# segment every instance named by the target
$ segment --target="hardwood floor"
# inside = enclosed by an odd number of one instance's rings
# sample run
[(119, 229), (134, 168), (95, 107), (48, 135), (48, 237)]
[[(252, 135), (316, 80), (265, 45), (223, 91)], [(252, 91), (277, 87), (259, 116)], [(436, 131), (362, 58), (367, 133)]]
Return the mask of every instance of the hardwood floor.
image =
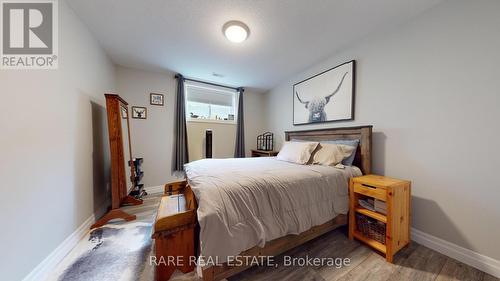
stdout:
[[(254, 267), (229, 278), (228, 281), (275, 281), (279, 280), (294, 281), (359, 281), (363, 280), (372, 281), (429, 281), (433, 280), (438, 281), (462, 280), (467, 281), (500, 281), (499, 279), (448, 257), (414, 242), (396, 254), (394, 258), (394, 264), (387, 263), (384, 257), (358, 241), (349, 241), (347, 233), (347, 227), (342, 227), (274, 258), (279, 267)], [(301, 266), (287, 267), (283, 266), (283, 259), (285, 255), (296, 257), (329, 257), (350, 258), (350, 265), (339, 268), (326, 266)], [(178, 280), (196, 280), (196, 278), (181, 278)]]
[[(282, 280), (293, 281), (297, 280), (340, 281), (355, 281), (364, 280), (377, 281), (388, 280), (392, 281), (411, 280), (425, 281), (429, 280), (452, 280), (491, 281), (499, 279), (448, 257), (414, 242), (409, 246), (401, 250), (394, 258), (394, 264), (387, 263), (384, 257), (356, 241), (347, 240), (347, 227), (343, 227), (292, 250), (276, 258), (280, 265), (276, 268), (262, 267), (254, 267), (228, 279), (229, 281), (272, 280)], [(340, 268), (324, 266), (294, 267), (284, 267), (282, 261), (284, 255), (299, 257), (329, 257), (350, 258), (351, 264)]]
[[(274, 281), (278, 280), (295, 281), (311, 280), (324, 281), (357, 281), (361, 280), (378, 281), (388, 280), (392, 281), (415, 280), (419, 281), (434, 280), (439, 281), (456, 280), (487, 281), (500, 281), (499, 279), (450, 258), (414, 242), (395, 255), (394, 264), (386, 263), (385, 258), (366, 246), (356, 241), (350, 241), (347, 237), (347, 226), (338, 229), (291, 250), (282, 255), (274, 258), (279, 267), (254, 267), (228, 279), (231, 281)], [(339, 268), (326, 266), (301, 266), (288, 267), (282, 266), (284, 255), (295, 257), (317, 257), (350, 258), (350, 265)], [(126, 207), (123, 209), (137, 216), (137, 221), (141, 222), (152, 223), (158, 205), (162, 194), (152, 194), (146, 197), (143, 205)], [(145, 259), (146, 267), (142, 275), (133, 279), (143, 281), (154, 280), (154, 270)], [(192, 281), (198, 280), (193, 272), (183, 275), (178, 273), (175, 280)], [(117, 221), (110, 224), (126, 224), (127, 222)]]

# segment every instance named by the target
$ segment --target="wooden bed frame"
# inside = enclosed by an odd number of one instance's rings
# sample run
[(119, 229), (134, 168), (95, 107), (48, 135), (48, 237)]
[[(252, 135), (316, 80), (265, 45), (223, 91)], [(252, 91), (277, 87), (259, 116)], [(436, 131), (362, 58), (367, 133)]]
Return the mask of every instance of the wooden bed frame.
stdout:
[[(367, 126), (349, 127), (294, 131), (285, 131), (285, 141), (296, 140), (308, 140), (315, 141), (338, 140), (350, 140), (359, 139), (360, 141), (354, 160), (353, 165), (359, 167), (364, 174), (371, 174), (372, 125)], [(269, 242), (262, 248), (257, 246), (241, 253), (242, 256), (275, 256), (283, 253), (290, 249), (309, 241), (341, 226), (347, 224), (348, 220), (346, 215), (340, 215), (326, 223), (312, 228), (298, 235), (288, 235)], [(225, 264), (218, 266), (212, 266), (202, 270), (203, 280), (205, 281), (220, 280), (234, 275), (247, 269), (252, 266), (247, 265), (239, 266), (230, 266)]]
[[(365, 174), (371, 174), (371, 160), (372, 126), (360, 126), (358, 127), (348, 127), (298, 131), (289, 131), (285, 132), (285, 138), (287, 141), (292, 140), (306, 140), (315, 141), (338, 140), (349, 140), (360, 139), (353, 165), (357, 166)], [(338, 215), (337, 217), (321, 225), (316, 226), (298, 235), (289, 235), (267, 242), (264, 247), (255, 246), (239, 254), (242, 256), (275, 256), (283, 253), (297, 246), (307, 242), (341, 226), (348, 224), (348, 219), (347, 215)], [(249, 268), (252, 265), (230, 266), (225, 264), (208, 267), (202, 269), (203, 280), (206, 281), (220, 280), (232, 276)], [(164, 187), (167, 193), (186, 192), (193, 193), (185, 181), (168, 184)], [(198, 245), (199, 235), (194, 234), (195, 240), (193, 245)]]
[(354, 140), (359, 139), (360, 142), (357, 149), (354, 160), (353, 165), (361, 169), (363, 174), (371, 174), (371, 160), (372, 138), (372, 128), (371, 124), (366, 126), (350, 127), (323, 129), (299, 131), (285, 131), (285, 141), (296, 140), (325, 141), (330, 140)]

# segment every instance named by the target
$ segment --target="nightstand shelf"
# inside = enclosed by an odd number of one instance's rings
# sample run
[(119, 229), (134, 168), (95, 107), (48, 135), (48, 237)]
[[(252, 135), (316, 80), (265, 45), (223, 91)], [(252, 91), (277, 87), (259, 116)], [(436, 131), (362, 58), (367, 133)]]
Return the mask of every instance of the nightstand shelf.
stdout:
[(375, 249), (380, 252), (384, 254), (386, 253), (386, 245), (383, 244), (375, 240), (365, 236), (358, 231), (355, 230), (353, 233), (354, 238), (355, 238), (361, 241)]
[[(386, 261), (393, 262), (393, 256), (402, 248), (410, 243), (410, 215), (411, 193), (411, 182), (392, 178), (374, 175), (367, 175), (365, 176), (351, 178), (349, 183), (350, 201), (349, 224), (349, 239), (358, 239), (386, 256)], [(359, 203), (360, 198), (364, 199), (369, 198), (377, 199), (385, 202), (387, 213), (386, 215), (362, 207)], [(385, 241), (383, 234), (385, 229)], [(359, 217), (360, 221), (356, 221)]]
[(355, 207), (355, 212), (359, 213), (377, 220), (384, 223), (387, 223), (387, 216), (384, 215), (380, 213), (361, 207)]

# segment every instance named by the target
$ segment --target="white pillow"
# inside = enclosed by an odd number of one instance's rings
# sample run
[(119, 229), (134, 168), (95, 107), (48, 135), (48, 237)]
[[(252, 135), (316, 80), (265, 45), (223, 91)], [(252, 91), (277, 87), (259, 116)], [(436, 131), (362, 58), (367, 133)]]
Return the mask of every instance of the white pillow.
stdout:
[(337, 144), (319, 143), (319, 149), (314, 153), (313, 160), (313, 164), (317, 164), (330, 166), (334, 166), (342, 162), (343, 160), (351, 155), (355, 148), (356, 147), (341, 144)]
[(315, 150), (319, 143), (317, 142), (290, 142), (286, 141), (277, 156), (277, 159), (280, 160), (300, 164), (307, 164), (311, 157), (312, 152)]

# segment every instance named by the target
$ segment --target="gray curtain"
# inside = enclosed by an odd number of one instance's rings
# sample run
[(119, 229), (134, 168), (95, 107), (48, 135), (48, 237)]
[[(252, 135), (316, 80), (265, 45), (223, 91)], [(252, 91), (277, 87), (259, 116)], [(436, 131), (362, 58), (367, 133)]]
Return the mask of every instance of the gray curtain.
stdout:
[(238, 109), (237, 118), (236, 139), (235, 152), (234, 157), (237, 158), (241, 158), (245, 157), (244, 131), (244, 115), (243, 96), (244, 88), (239, 88), (237, 89), (238, 95), (238, 106), (237, 111)]
[(186, 119), (185, 104), (184, 81), (184, 77), (180, 74), (178, 74), (174, 77), (177, 79), (176, 108), (175, 115), (174, 150), (174, 156), (172, 168), (173, 171), (184, 171), (184, 164), (188, 162), (188, 143), (187, 134)]

